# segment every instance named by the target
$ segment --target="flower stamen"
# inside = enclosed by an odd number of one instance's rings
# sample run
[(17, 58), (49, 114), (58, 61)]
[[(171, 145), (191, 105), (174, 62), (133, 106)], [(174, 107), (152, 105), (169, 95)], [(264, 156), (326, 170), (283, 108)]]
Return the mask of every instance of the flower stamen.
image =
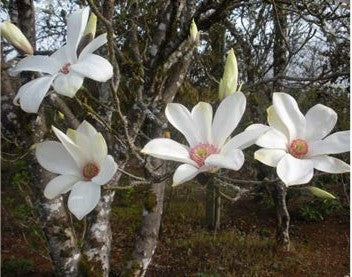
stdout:
[(71, 64), (69, 63), (67, 63), (58, 71), (66, 75), (67, 74), (69, 73), (69, 68)]
[(97, 176), (100, 170), (98, 166), (94, 163), (90, 162), (83, 167), (82, 173), (85, 179), (90, 180), (96, 176)]
[(196, 162), (199, 167), (203, 166), (206, 159), (206, 158), (212, 154), (216, 154), (219, 153), (219, 149), (214, 145), (210, 144), (199, 144), (191, 148), (189, 155), (190, 154), (191, 159)]
[(308, 143), (304, 140), (300, 139), (296, 139), (292, 141), (289, 147), (289, 153), (293, 156), (297, 158), (304, 158), (308, 152)]

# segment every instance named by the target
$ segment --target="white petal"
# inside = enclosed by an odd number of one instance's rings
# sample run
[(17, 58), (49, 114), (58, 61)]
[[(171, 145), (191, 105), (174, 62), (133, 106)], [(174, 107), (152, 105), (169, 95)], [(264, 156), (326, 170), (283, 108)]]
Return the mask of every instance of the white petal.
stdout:
[(189, 153), (189, 149), (185, 146), (173, 140), (165, 138), (158, 138), (152, 140), (145, 145), (141, 152), (145, 154), (150, 155), (156, 158), (175, 161), (190, 164), (197, 166), (197, 163), (190, 159)]
[(212, 106), (208, 103), (204, 102), (199, 102), (192, 110), (191, 115), (194, 123), (199, 132), (200, 139), (205, 143), (205, 142), (210, 143), (212, 142), (211, 133), (212, 116), (213, 116)]
[(309, 159), (312, 160), (314, 164), (314, 168), (318, 170), (330, 173), (336, 173), (334, 174), (349, 172), (350, 170), (350, 165), (337, 158), (331, 157), (324, 155), (320, 156), (317, 156)]
[(246, 99), (242, 92), (237, 92), (225, 98), (220, 104), (215, 114), (212, 129), (213, 143), (221, 147), (237, 126), (242, 117), (245, 110), (246, 104)]
[(40, 105), (47, 93), (51, 85), (53, 80), (53, 76), (44, 76), (46, 77), (41, 77), (33, 80), (27, 83), (20, 88), (14, 100), (14, 105), (19, 101), (21, 107), (25, 112), (32, 113), (37, 113)]
[(294, 184), (291, 185), (293, 185), (306, 184), (310, 182), (314, 175), (314, 170), (312, 170), (307, 173), (307, 174), (296, 180)]
[(272, 167), (276, 167), (279, 162), (286, 153), (284, 150), (276, 149), (258, 149), (254, 154), (254, 158), (265, 164)]
[(83, 83), (84, 78), (81, 76), (71, 71), (67, 74), (61, 74), (63, 73), (58, 74), (53, 83), (54, 90), (59, 94), (67, 96), (72, 98), (81, 87)]
[(310, 157), (327, 154), (337, 154), (346, 152), (350, 151), (350, 132), (349, 130), (347, 131), (342, 131), (334, 133), (322, 140), (316, 141), (313, 142), (309, 144), (308, 154)]
[(46, 56), (37, 55), (35, 56), (29, 56), (21, 60), (16, 66), (16, 67), (9, 71), (12, 76), (15, 76), (21, 72), (24, 71), (32, 71), (46, 73), (53, 75), (58, 72), (60, 66), (56, 61), (56, 60), (50, 57)]
[(80, 171), (77, 165), (72, 157), (66, 149), (61, 143), (53, 141), (46, 141), (36, 145), (35, 155), (40, 165), (47, 170), (54, 173), (59, 174), (71, 175), (80, 176)]
[(244, 150), (246, 148), (254, 144), (258, 138), (260, 136), (265, 132), (269, 130), (271, 128), (267, 126), (262, 124), (253, 124), (248, 127), (242, 132), (236, 135), (225, 144), (221, 151), (223, 153), (225, 153), (231, 150), (238, 149)]
[(275, 110), (273, 105), (267, 109), (267, 119), (269, 126), (279, 131), (284, 134), (288, 139), (289, 137), (289, 133), (287, 128), (278, 115)]
[(92, 137), (96, 135), (97, 133), (96, 129), (87, 121), (85, 120), (78, 126), (77, 131), (80, 132), (84, 134), (88, 137)]
[(165, 110), (165, 114), (169, 122), (179, 131), (184, 135), (191, 147), (197, 144), (202, 142), (199, 133), (199, 129), (195, 125), (191, 114), (186, 107), (180, 104), (174, 103), (168, 103)]
[(286, 150), (287, 149), (288, 141), (285, 135), (277, 130), (275, 129), (271, 129), (259, 137), (256, 142), (257, 145), (265, 148), (269, 148)]
[(289, 154), (286, 154), (279, 162), (277, 166), (277, 173), (280, 179), (288, 186), (308, 183), (313, 176), (314, 171), (313, 166), (314, 166), (312, 161), (303, 159), (297, 159)]
[(81, 180), (80, 179), (80, 178), (76, 176), (66, 175), (61, 175), (56, 177), (49, 182), (45, 188), (44, 192), (44, 196), (49, 199), (52, 199), (56, 197), (61, 194), (68, 192), (72, 188), (74, 184)]
[(92, 154), (92, 158), (93, 160), (99, 162), (97, 163), (101, 163), (106, 156), (108, 151), (106, 142), (104, 138), (101, 133), (97, 133), (95, 136), (90, 139), (90, 151)]
[(244, 156), (242, 151), (238, 149), (235, 149), (223, 154), (214, 154), (209, 156), (205, 161), (205, 165), (208, 166), (220, 168), (225, 168), (237, 171), (241, 168), (244, 162)]
[(79, 59), (79, 60), (84, 59), (87, 55), (92, 53), (106, 43), (107, 43), (107, 34), (105, 33), (100, 35), (87, 44), (80, 54)]
[(79, 168), (83, 168), (84, 165), (89, 161), (89, 157), (87, 157), (87, 153), (83, 152), (72, 140), (68, 136), (58, 129), (52, 125), (52, 129), (65, 148), (70, 154), (75, 161)]
[(76, 11), (69, 16), (67, 20), (67, 44), (66, 42), (67, 48), (66, 47), (67, 53), (66, 51), (67, 55), (71, 57), (72, 61), (75, 62), (77, 58), (76, 50), (81, 39), (87, 23), (89, 15), (89, 7), (87, 7)]
[(87, 160), (96, 162), (96, 163), (100, 164), (107, 154), (107, 145), (105, 140), (101, 133), (96, 132), (95, 135), (91, 136), (87, 136), (85, 133), (76, 131), (77, 130), (69, 129), (67, 131), (67, 135), (81, 150), (81, 151), (85, 153), (85, 156)]
[(67, 45), (65, 45), (63, 46), (57, 50), (52, 54), (51, 53), (50, 58), (56, 60), (56, 63), (59, 64), (59, 68), (60, 68), (67, 63), (71, 63), (71, 65), (74, 61), (69, 57), (66, 54), (67, 50), (66, 52)]
[(318, 104), (309, 109), (305, 116), (306, 120), (306, 140), (318, 140), (322, 139), (330, 133), (334, 127), (337, 121), (337, 116), (336, 112), (332, 109), (328, 107), (321, 104)]
[(299, 109), (298, 105), (294, 98), (288, 94), (284, 93), (273, 93), (273, 105), (276, 112), (289, 131), (290, 137), (290, 141), (297, 138), (304, 138), (305, 134), (306, 126), (306, 121), (304, 116)]
[(99, 82), (105, 82), (110, 79), (112, 78), (113, 72), (113, 68), (109, 61), (95, 54), (88, 54), (82, 59), (81, 59), (76, 63), (72, 65), (71, 64), (70, 70), (72, 70), (81, 75)]
[(173, 176), (173, 182), (172, 186), (176, 186), (186, 182), (192, 179), (197, 175), (201, 172), (200, 171), (199, 168), (193, 166), (188, 164), (181, 164), (176, 170)]
[(107, 155), (100, 165), (100, 171), (98, 175), (96, 177), (92, 178), (92, 181), (100, 185), (103, 185), (107, 183), (112, 179), (115, 174), (117, 169), (117, 165), (112, 156), (111, 155)]
[(92, 182), (80, 181), (74, 185), (69, 196), (68, 203), (68, 207), (71, 212), (75, 215), (77, 219), (81, 220), (82, 218), (93, 210), (99, 202), (101, 193), (100, 186)]

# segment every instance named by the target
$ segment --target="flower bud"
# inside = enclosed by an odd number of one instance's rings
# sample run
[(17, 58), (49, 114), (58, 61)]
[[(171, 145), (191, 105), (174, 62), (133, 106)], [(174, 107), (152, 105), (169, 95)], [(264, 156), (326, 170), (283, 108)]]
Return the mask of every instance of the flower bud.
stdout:
[(233, 49), (230, 49), (226, 60), (224, 72), (223, 77), (220, 81), (219, 86), (219, 99), (221, 100), (237, 91), (238, 71), (237, 62)]
[(191, 23), (190, 30), (190, 37), (192, 41), (197, 42), (199, 39), (199, 32), (195, 23), (194, 19), (193, 18)]
[(0, 23), (0, 29), (2, 38), (3, 37), (18, 50), (27, 54), (32, 55), (34, 51), (33, 48), (28, 40), (17, 26), (13, 24), (9, 21), (5, 21)]
[(92, 38), (96, 37), (95, 36), (96, 31), (97, 19), (96, 15), (93, 13), (91, 13), (87, 24), (85, 30), (83, 34), (83, 36), (92, 34)]
[(65, 118), (64, 114), (59, 111), (57, 113), (58, 117), (60, 120), (64, 120)]
[(330, 193), (326, 191), (319, 188), (312, 186), (308, 186), (310, 187), (306, 187), (307, 190), (315, 196), (319, 198), (328, 199), (336, 199), (336, 197)]
[(87, 23), (86, 27), (79, 44), (77, 48), (77, 53), (78, 55), (81, 53), (85, 46), (86, 46), (94, 39), (96, 31), (96, 27), (97, 19), (96, 15), (93, 13), (92, 12)]

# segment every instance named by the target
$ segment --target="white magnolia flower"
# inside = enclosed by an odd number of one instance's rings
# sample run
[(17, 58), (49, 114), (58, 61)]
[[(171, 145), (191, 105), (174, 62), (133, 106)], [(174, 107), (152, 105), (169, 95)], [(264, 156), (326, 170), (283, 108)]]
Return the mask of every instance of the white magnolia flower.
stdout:
[(107, 154), (107, 145), (102, 135), (95, 130), (95, 128), (84, 120), (76, 130), (68, 129), (67, 134), (65, 134), (56, 128), (52, 127), (53, 131), (61, 142), (51, 141), (47, 141), (40, 143), (36, 146), (36, 157), (40, 165), (47, 170), (60, 175), (51, 180), (47, 185), (44, 191), (45, 198), (52, 199), (71, 190), (68, 201), (68, 209), (80, 220), (95, 208), (100, 198), (101, 190), (100, 186), (108, 183), (113, 177), (117, 169), (117, 166), (112, 156)]
[(273, 98), (273, 106), (268, 108), (268, 123), (272, 129), (260, 136), (255, 144), (265, 147), (255, 152), (255, 158), (265, 164), (273, 167), (277, 167), (277, 173), (280, 179), (287, 185), (307, 184), (313, 177), (314, 169), (330, 173), (338, 173), (349, 172), (350, 166), (339, 159), (328, 156), (328, 154), (336, 154), (350, 151), (350, 131), (340, 131), (327, 136), (335, 126), (337, 119), (337, 115), (335, 111), (328, 107), (321, 104), (318, 104), (309, 109), (305, 116), (301, 112), (294, 98), (288, 94), (282, 93), (274, 93)]
[(105, 59), (92, 53), (107, 42), (106, 34), (102, 34), (93, 40), (77, 55), (77, 48), (81, 39), (86, 26), (89, 15), (89, 9), (88, 7), (75, 12), (69, 16), (67, 28), (67, 40), (66, 45), (59, 49), (50, 56), (37, 55), (27, 57), (19, 62), (11, 73), (15, 75), (23, 71), (33, 71), (45, 73), (45, 75), (27, 83), (20, 88), (14, 100), (15, 105), (19, 103), (22, 109), (27, 112), (34, 113), (38, 111), (40, 104), (47, 93), (51, 85), (57, 93), (70, 97), (74, 97), (76, 93), (83, 83), (84, 77), (87, 77), (96, 81), (105, 82), (111, 78), (113, 73), (112, 65)]
[(245, 110), (246, 102), (246, 98), (240, 91), (225, 98), (220, 104), (213, 119), (213, 113), (211, 104), (203, 102), (198, 103), (190, 113), (187, 108), (180, 104), (172, 103), (168, 104), (165, 111), (166, 117), (171, 124), (184, 135), (189, 144), (189, 147), (167, 138), (160, 138), (154, 139), (145, 145), (142, 152), (157, 158), (184, 163), (178, 167), (173, 176), (173, 186), (178, 185), (194, 178), (197, 174), (207, 171), (213, 171), (218, 168), (225, 168), (235, 170), (239, 170), (242, 166), (244, 162), (244, 156), (242, 150), (252, 145), (261, 134), (269, 128), (261, 124), (254, 124), (250, 126), (243, 132), (228, 140), (229, 137), (238, 124)]

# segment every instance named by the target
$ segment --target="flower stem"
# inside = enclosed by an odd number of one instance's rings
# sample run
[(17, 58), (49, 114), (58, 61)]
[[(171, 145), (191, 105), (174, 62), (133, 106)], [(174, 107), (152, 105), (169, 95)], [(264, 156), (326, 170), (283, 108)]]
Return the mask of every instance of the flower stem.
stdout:
[(278, 223), (277, 228), (276, 238), (278, 246), (282, 248), (283, 250), (288, 251), (290, 250), (289, 226), (290, 220), (290, 216), (287, 208), (286, 201), (287, 187), (283, 183), (279, 182), (274, 185), (273, 194), (273, 199), (275, 204), (277, 216)]
[(220, 188), (219, 187), (214, 185), (214, 180), (212, 177), (212, 180), (207, 183), (206, 188), (206, 224), (208, 229), (210, 230), (217, 231), (220, 227), (221, 202)]

